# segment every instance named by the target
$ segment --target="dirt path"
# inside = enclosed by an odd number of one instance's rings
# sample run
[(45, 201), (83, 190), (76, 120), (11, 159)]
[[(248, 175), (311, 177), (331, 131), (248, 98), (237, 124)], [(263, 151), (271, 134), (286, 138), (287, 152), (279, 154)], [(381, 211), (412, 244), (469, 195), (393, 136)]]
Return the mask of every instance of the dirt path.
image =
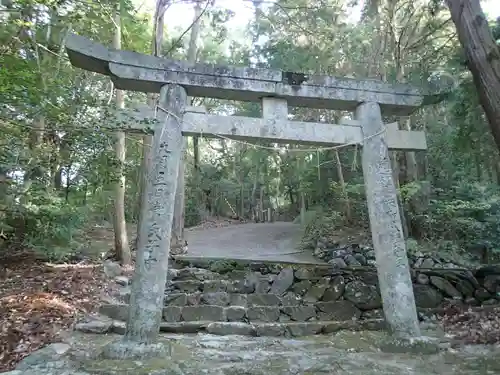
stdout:
[(299, 225), (288, 222), (275, 222), (258, 224), (252, 223), (228, 226), (220, 228), (202, 229), (197, 229), (186, 231), (186, 235), (188, 243), (188, 252), (184, 257), (218, 258), (238, 260), (273, 261), (292, 263), (315, 263), (322, 264), (308, 251), (300, 251), (298, 247), (299, 233), (300, 229)]

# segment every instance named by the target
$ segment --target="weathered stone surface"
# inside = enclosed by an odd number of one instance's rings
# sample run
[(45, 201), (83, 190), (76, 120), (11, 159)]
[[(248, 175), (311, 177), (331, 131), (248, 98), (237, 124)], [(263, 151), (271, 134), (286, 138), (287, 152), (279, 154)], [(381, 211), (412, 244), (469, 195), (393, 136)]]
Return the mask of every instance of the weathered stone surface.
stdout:
[(273, 294), (268, 294), (254, 293), (256, 294), (252, 294), (248, 295), (247, 300), (249, 306), (279, 306), (281, 303), (281, 299), (277, 296)]
[(272, 284), (270, 291), (270, 293), (278, 295), (283, 295), (292, 285), (294, 281), (294, 270), (291, 268), (284, 268), (278, 275)]
[(102, 304), (99, 308), (99, 313), (105, 316), (115, 320), (126, 321), (128, 317), (128, 312), (129, 306), (124, 304)]
[(229, 305), (230, 301), (230, 297), (228, 293), (226, 292), (214, 292), (212, 293), (206, 293), (202, 294), (201, 299), (201, 303), (204, 304), (208, 305), (225, 306)]
[(260, 306), (255, 306), (253, 307), (249, 307), (247, 311), (247, 318), (252, 322), (256, 321), (267, 322), (276, 322), (279, 318), (280, 314), (280, 310), (278, 307)]
[(185, 306), (187, 303), (188, 297), (186, 293), (171, 293), (166, 295), (165, 294), (164, 303), (165, 305), (172, 306)]
[(288, 292), (288, 293), (281, 297), (282, 305), (285, 306), (297, 306), (301, 304), (301, 298), (292, 292)]
[(129, 286), (127, 285), (131, 284), (131, 280), (128, 277), (124, 276), (118, 276), (114, 278), (114, 279), (116, 283), (117, 284), (121, 286)]
[(181, 319), (182, 308), (177, 306), (167, 306), (163, 308), (163, 311), (162, 316), (164, 321), (169, 322), (179, 322)]
[(303, 306), (286, 306), (282, 307), (281, 311), (285, 314), (289, 316), (293, 321), (297, 321), (304, 322), (316, 317), (316, 309), (314, 305), (307, 305)]
[(368, 285), (360, 281), (356, 280), (351, 282), (347, 283), (345, 287), (344, 298), (353, 303), (359, 308), (363, 310), (373, 309), (380, 308), (382, 305), (381, 297), (376, 286)]
[(303, 296), (312, 286), (312, 285), (311, 281), (307, 280), (302, 280), (297, 283), (293, 284), (292, 289), (293, 292), (298, 295)]
[(359, 266), (362, 264), (351, 254), (349, 254), (345, 256), (344, 261), (348, 264), (346, 265), (353, 266)]
[[(355, 118), (360, 121), (363, 135), (362, 167), (373, 245), (376, 252), (377, 264), (381, 295), (383, 296), (387, 321), (391, 331), (398, 335), (419, 336), (420, 332), (407, 256), (405, 239), (403, 233), (397, 192), (393, 179), (393, 172), (389, 156), (388, 139), (388, 134), (384, 134), (388, 126), (384, 125), (379, 103), (366, 101), (358, 106), (355, 113)], [(371, 287), (366, 288), (358, 283), (353, 285), (348, 283), (343, 297), (350, 300), (360, 308), (365, 309), (380, 308), (381, 300), (378, 290), (374, 293)]]
[[(43, 348), (38, 350), (30, 355), (24, 358), (16, 367), (17, 370), (27, 370), (33, 367), (50, 362), (54, 362), (54, 365), (57, 361), (61, 362), (53, 368), (63, 367), (68, 365), (69, 361), (63, 357), (71, 350), (71, 346), (65, 343), (53, 343)], [(38, 373), (35, 369), (34, 374)]]
[(326, 289), (324, 294), (322, 300), (326, 302), (339, 300), (338, 299), (344, 294), (345, 288), (345, 281), (344, 277), (340, 276), (336, 276), (332, 281), (330, 287)]
[(170, 284), (174, 289), (178, 290), (181, 292), (189, 293), (193, 293), (199, 291), (201, 291), (203, 283), (199, 281), (192, 280), (188, 280), (186, 281), (174, 281)]
[(415, 284), (413, 287), (415, 298), (416, 303), (417, 307), (426, 308), (433, 308), (438, 306), (443, 300), (443, 295), (438, 291), (429, 285), (424, 285)]
[(361, 264), (359, 265), (366, 266), (368, 264), (367, 259), (363, 254), (359, 253), (356, 253), (353, 255), (356, 260)]
[(238, 306), (247, 307), (248, 303), (248, 300), (247, 295), (243, 294), (239, 294), (237, 293), (235, 294), (230, 294), (230, 305), (233, 306)]
[(255, 329), (253, 325), (248, 323), (238, 322), (215, 322), (207, 324), (206, 331), (211, 334), (218, 335), (240, 335), (255, 336)]
[(435, 262), (430, 258), (425, 258), (422, 262), (420, 268), (433, 268), (435, 266)]
[(251, 273), (246, 277), (249, 281), (254, 287), (254, 292), (257, 293), (265, 293), (269, 292), (271, 279), (268, 275), (263, 275), (259, 272), (253, 272), (255, 273)]
[(112, 327), (113, 321), (112, 319), (106, 316), (96, 316), (98, 317), (93, 317), (89, 320), (85, 322), (80, 322), (75, 325), (75, 330), (77, 330), (86, 333), (93, 333), (100, 334), (110, 332)]
[(252, 279), (246, 278), (244, 279), (235, 281), (227, 286), (227, 292), (246, 294), (254, 293), (255, 289), (255, 283)]
[(239, 306), (230, 306), (225, 309), (225, 313), (226, 317), (229, 322), (242, 321), (245, 317), (247, 309), (243, 307)]
[(468, 281), (463, 279), (460, 279), (455, 286), (458, 291), (467, 298), (469, 297), (473, 297), (474, 293), (474, 288), (472, 284)]
[(187, 267), (182, 269), (177, 272), (176, 279), (179, 281), (196, 280), (200, 281), (209, 280), (215, 280), (219, 275), (207, 269), (191, 267)]
[(171, 281), (178, 277), (177, 276), (179, 272), (179, 270), (171, 267), (169, 267), (167, 273), (167, 281)]
[(207, 322), (193, 321), (188, 321), (184, 322), (177, 322), (179, 323), (171, 322), (162, 322), (160, 326), (160, 331), (165, 333), (188, 334), (192, 334), (204, 331), (208, 324)]
[(182, 317), (184, 321), (224, 321), (226, 320), (223, 307), (219, 306), (203, 305), (197, 306), (186, 306), (182, 308)]
[(310, 269), (304, 268), (300, 268), (296, 270), (294, 274), (296, 279), (301, 280), (307, 280), (311, 279), (314, 275), (314, 272)]
[(474, 293), (474, 297), (481, 302), (482, 302), (491, 298), (491, 296), (489, 292), (484, 288), (477, 288)]
[(121, 275), (123, 271), (120, 264), (109, 260), (105, 260), (103, 263), (103, 269), (106, 276), (111, 279), (115, 278)]
[(286, 331), (286, 327), (284, 324), (278, 323), (258, 323), (254, 325), (256, 333), (256, 336), (266, 336), (277, 337), (284, 336)]
[(200, 304), (201, 304), (202, 293), (200, 292), (197, 292), (189, 294), (188, 293), (187, 298), (186, 305), (191, 306), (196, 306)]
[(226, 292), (228, 283), (224, 280), (211, 280), (209, 281), (205, 281), (202, 286), (202, 290), (204, 293), (217, 292)]
[(126, 51), (111, 51), (102, 45), (75, 34), (71, 34), (67, 37), (66, 50), (72, 64), (77, 67), (112, 76), (117, 88), (124, 90), (133, 90), (145, 92), (158, 92), (162, 86), (168, 83), (175, 83), (186, 87), (188, 95), (201, 97), (205, 96), (231, 100), (248, 101), (259, 101), (262, 97), (275, 96), (286, 98), (290, 106), (303, 106), (352, 111), (361, 103), (369, 99), (379, 103), (387, 114), (408, 115), (423, 103), (423, 95), (417, 90), (407, 85), (391, 85), (386, 83), (316, 75), (308, 75), (305, 83), (300, 85), (288, 76), (292, 73), (275, 70), (255, 69), (225, 66), (217, 66), (200, 63), (190, 66), (183, 62), (143, 55)]
[(328, 279), (324, 279), (319, 282), (311, 287), (306, 293), (304, 297), (304, 302), (307, 303), (313, 303), (318, 301), (321, 300), (328, 286), (329, 281)]
[(499, 290), (500, 282), (500, 275), (496, 274), (498, 275), (487, 275), (484, 279), (484, 283), (483, 281), (484, 288), (494, 295), (496, 295)]
[(443, 278), (436, 276), (431, 276), (430, 279), (430, 283), (445, 294), (452, 298), (462, 299), (463, 297), (461, 293), (447, 280)]
[(364, 319), (384, 319), (384, 314), (383, 309), (377, 309), (373, 310), (368, 310), (363, 312), (361, 316)]
[(342, 321), (346, 320), (357, 319), (361, 317), (361, 312), (352, 302), (345, 300), (339, 300), (341, 301), (329, 302), (320, 302), (316, 304), (319, 311), (318, 314), (318, 319), (326, 321), (328, 320), (333, 321)]
[(338, 332), (344, 330), (356, 330), (359, 324), (357, 321), (349, 320), (345, 320), (347, 321), (336, 321), (324, 322), (323, 327), (323, 333), (328, 334)]
[(131, 289), (130, 286), (126, 286), (118, 289), (117, 293), (115, 295), (116, 298), (118, 303), (127, 304), (129, 304), (130, 300)]
[(426, 274), (420, 273), (418, 274), (417, 275), (416, 280), (418, 284), (426, 285), (429, 284), (430, 281), (428, 276)]
[(341, 258), (334, 258), (330, 260), (329, 259), (329, 264), (331, 264), (334, 268), (339, 269), (347, 267), (347, 265), (345, 261)]
[(422, 354), (429, 355), (438, 353), (440, 351), (439, 340), (434, 338), (426, 337), (422, 337), (413, 338), (391, 337), (382, 342), (380, 346), (381, 351), (389, 353), (401, 353)]
[(319, 322), (295, 322), (286, 324), (286, 329), (290, 336), (295, 337), (300, 337), (314, 335), (319, 333), (324, 329), (324, 324)]

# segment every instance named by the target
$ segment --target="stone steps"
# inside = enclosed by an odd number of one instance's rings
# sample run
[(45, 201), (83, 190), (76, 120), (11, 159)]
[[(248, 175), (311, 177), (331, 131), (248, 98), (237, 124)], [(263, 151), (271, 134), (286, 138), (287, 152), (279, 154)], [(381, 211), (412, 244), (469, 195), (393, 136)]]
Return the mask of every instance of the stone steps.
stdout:
[[(162, 322), (160, 326), (160, 332), (166, 333), (185, 334), (190, 334), (205, 333), (217, 335), (236, 335), (259, 336), (290, 337), (300, 337), (321, 334), (330, 334), (344, 330), (360, 331), (363, 330), (380, 330), (385, 329), (385, 324), (383, 320), (377, 319), (358, 321), (353, 320), (349, 321), (296, 322), (274, 323), (217, 322), (200, 321), (180, 322), (175, 323), (171, 322)], [(114, 320), (108, 331), (119, 334), (124, 334), (126, 327), (124, 322)]]
[[(344, 300), (330, 302), (319, 302), (301, 305), (297, 304), (293, 305), (249, 305), (243, 306), (224, 304), (225, 305), (203, 304), (185, 305), (181, 306), (173, 305), (168, 305), (164, 307), (162, 312), (163, 320), (167, 322), (206, 321), (217, 322), (245, 322), (249, 323), (260, 322), (272, 323), (277, 322), (288, 322), (293, 321), (297, 322), (320, 321), (343, 321), (356, 320), (362, 318), (362, 312), (351, 302)], [(103, 315), (115, 320), (126, 321), (128, 314), (128, 304), (102, 304), (99, 311)], [(364, 319), (381, 318), (380, 314), (365, 314)], [(273, 295), (262, 295), (262, 297), (273, 297)], [(274, 296), (278, 302), (278, 297)]]

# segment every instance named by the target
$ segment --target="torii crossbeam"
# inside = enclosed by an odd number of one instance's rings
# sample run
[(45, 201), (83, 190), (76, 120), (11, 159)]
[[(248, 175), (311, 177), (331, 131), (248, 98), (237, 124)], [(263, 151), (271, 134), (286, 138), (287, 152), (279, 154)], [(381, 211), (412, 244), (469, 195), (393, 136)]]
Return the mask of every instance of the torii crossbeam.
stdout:
[(378, 102), (384, 114), (408, 115), (423, 104), (423, 94), (417, 89), (405, 84), (389, 84), (374, 80), (361, 80), (346, 78), (286, 72), (274, 69), (264, 69), (184, 62), (151, 56), (129, 51), (110, 49), (79, 35), (71, 34), (67, 38), (66, 47), (71, 63), (77, 67), (109, 76), (118, 89), (145, 92), (160, 92), (161, 87), (168, 83), (182, 85), (189, 96), (204, 97), (242, 101), (260, 102), (263, 97), (279, 97), (287, 100), (289, 106), (354, 111), (359, 104), (365, 102)]

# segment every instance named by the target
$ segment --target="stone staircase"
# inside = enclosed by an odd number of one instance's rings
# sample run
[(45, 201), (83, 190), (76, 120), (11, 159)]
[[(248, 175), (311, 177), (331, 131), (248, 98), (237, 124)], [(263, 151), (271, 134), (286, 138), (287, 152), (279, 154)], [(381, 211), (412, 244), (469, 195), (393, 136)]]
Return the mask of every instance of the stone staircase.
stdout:
[[(258, 336), (278, 336), (293, 337), (331, 333), (341, 330), (379, 330), (385, 327), (376, 271), (372, 266), (348, 270), (339, 270), (330, 266), (278, 264), (274, 263), (199, 262), (179, 261), (172, 264), (166, 285), (161, 331), (172, 333), (194, 333), (203, 332), (220, 335), (236, 334)], [(443, 296), (435, 286), (427, 284), (418, 284), (418, 274), (413, 270), (415, 282), (414, 287), (418, 309), (422, 318), (437, 313), (449, 302), (458, 300), (455, 295)], [(129, 286), (124, 284), (121, 303), (103, 304), (99, 312), (113, 321), (109, 330), (119, 333), (124, 332), (128, 312)], [(451, 273), (456, 280), (461, 271)], [(128, 284), (128, 280), (121, 278), (120, 283)], [(463, 303), (467, 296), (458, 301)]]
[[(363, 312), (352, 302), (345, 299), (339, 300), (346, 291), (346, 279), (341, 275), (330, 277), (331, 267), (324, 268), (271, 264), (241, 264), (237, 265), (225, 263), (219, 273), (213, 270), (221, 267), (220, 263), (200, 265), (196, 267), (179, 265), (169, 270), (161, 330), (165, 332), (178, 333), (189, 333), (204, 332), (221, 335), (234, 334), (261, 336), (284, 336), (293, 337), (335, 332), (344, 329), (380, 329), (384, 326), (380, 311)], [(129, 293), (125, 292), (122, 296), (122, 304), (103, 304), (100, 308), (100, 313), (114, 320), (112, 331), (120, 333), (124, 331), (124, 323), (127, 318)], [(370, 297), (365, 301), (361, 301), (361, 305), (380, 309), (381, 303), (377, 293), (375, 298)]]

